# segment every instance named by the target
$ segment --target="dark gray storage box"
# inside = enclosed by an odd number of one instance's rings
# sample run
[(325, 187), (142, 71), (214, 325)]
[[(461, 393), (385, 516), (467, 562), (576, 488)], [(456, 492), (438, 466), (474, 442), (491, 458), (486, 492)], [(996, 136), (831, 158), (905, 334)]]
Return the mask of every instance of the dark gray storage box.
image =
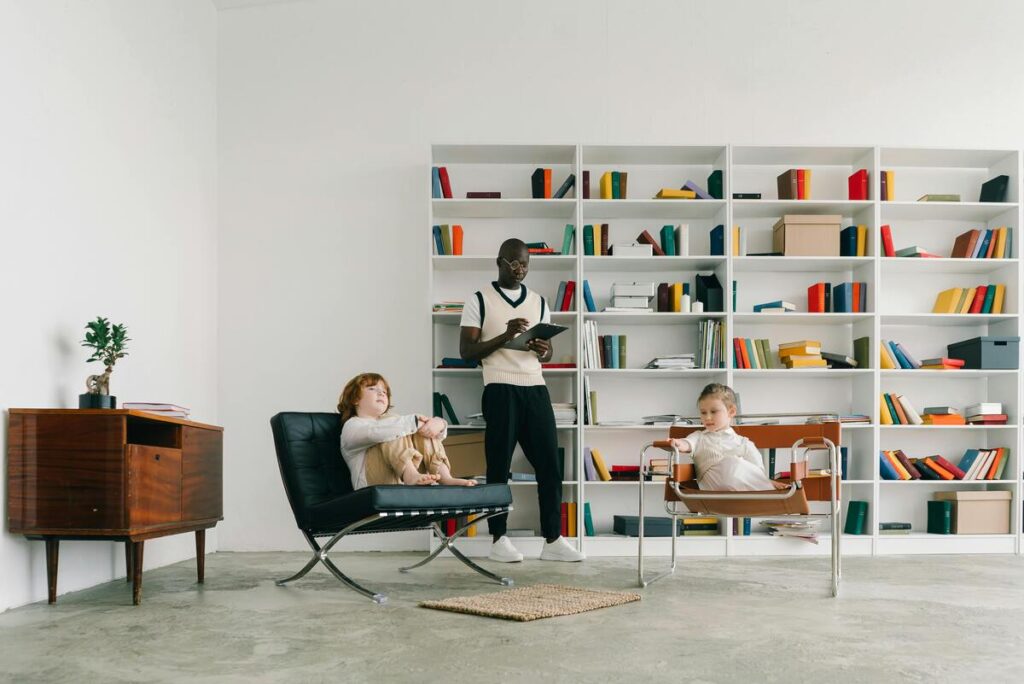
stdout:
[(992, 336), (985, 336), (962, 341), (947, 345), (947, 353), (949, 358), (961, 359), (965, 361), (964, 369), (1018, 369), (1019, 350), (1019, 336), (996, 337)]
[[(656, 537), (670, 537), (672, 529), (672, 519), (667, 517), (644, 516), (645, 536)], [(613, 515), (613, 531), (618, 535), (639, 536), (639, 517), (627, 515)], [(679, 520), (679, 531), (683, 528)]]

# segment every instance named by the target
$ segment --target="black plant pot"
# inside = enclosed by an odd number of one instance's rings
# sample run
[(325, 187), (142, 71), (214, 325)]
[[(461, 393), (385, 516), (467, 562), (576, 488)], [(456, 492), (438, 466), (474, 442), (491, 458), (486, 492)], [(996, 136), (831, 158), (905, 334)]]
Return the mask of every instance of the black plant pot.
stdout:
[(79, 409), (116, 409), (116, 396), (110, 395), (87, 393), (79, 394)]

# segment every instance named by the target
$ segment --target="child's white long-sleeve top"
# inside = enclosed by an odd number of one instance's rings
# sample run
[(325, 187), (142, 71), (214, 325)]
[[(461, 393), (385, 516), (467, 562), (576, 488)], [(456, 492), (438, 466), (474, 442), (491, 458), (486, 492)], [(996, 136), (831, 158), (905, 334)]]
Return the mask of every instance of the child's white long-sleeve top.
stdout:
[[(359, 489), (367, 486), (365, 471), (365, 452), (374, 445), (417, 433), (418, 422), (415, 414), (390, 416), (386, 415), (376, 419), (354, 416), (345, 422), (341, 432), (340, 445), (343, 457), (351, 473), (353, 488)], [(437, 439), (444, 440), (447, 435), (447, 426)]]
[(683, 438), (690, 444), (692, 459), (695, 466), (698, 484), (702, 489), (717, 490), (769, 490), (775, 487), (765, 473), (761, 455), (752, 441), (739, 435), (731, 428), (717, 431), (696, 431)]

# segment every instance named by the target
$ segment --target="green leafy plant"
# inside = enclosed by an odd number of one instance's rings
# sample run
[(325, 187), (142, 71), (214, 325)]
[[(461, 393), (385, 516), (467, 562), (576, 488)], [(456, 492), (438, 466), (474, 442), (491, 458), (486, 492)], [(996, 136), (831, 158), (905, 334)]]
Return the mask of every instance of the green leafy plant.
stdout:
[(99, 317), (85, 325), (86, 329), (85, 339), (81, 341), (81, 346), (92, 349), (92, 354), (86, 362), (101, 361), (105, 367), (105, 373), (98, 376), (90, 376), (87, 380), (87, 386), (92, 393), (109, 394), (109, 378), (117, 359), (124, 358), (127, 354), (126, 347), (131, 338), (127, 337), (126, 327), (122, 324), (111, 325), (107, 318)]

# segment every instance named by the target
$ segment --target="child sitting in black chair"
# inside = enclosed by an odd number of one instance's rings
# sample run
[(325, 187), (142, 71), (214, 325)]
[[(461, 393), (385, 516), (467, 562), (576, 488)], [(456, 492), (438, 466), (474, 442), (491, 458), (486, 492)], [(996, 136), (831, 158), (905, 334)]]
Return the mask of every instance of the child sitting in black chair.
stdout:
[(353, 488), (358, 489), (369, 486), (387, 484), (428, 485), (432, 484), (474, 486), (476, 481), (452, 477), (449, 462), (442, 443), (447, 435), (447, 423), (440, 418), (415, 414), (390, 416), (391, 392), (388, 382), (377, 373), (363, 373), (351, 379), (345, 386), (339, 398), (338, 409), (342, 419), (341, 451), (351, 473)]

